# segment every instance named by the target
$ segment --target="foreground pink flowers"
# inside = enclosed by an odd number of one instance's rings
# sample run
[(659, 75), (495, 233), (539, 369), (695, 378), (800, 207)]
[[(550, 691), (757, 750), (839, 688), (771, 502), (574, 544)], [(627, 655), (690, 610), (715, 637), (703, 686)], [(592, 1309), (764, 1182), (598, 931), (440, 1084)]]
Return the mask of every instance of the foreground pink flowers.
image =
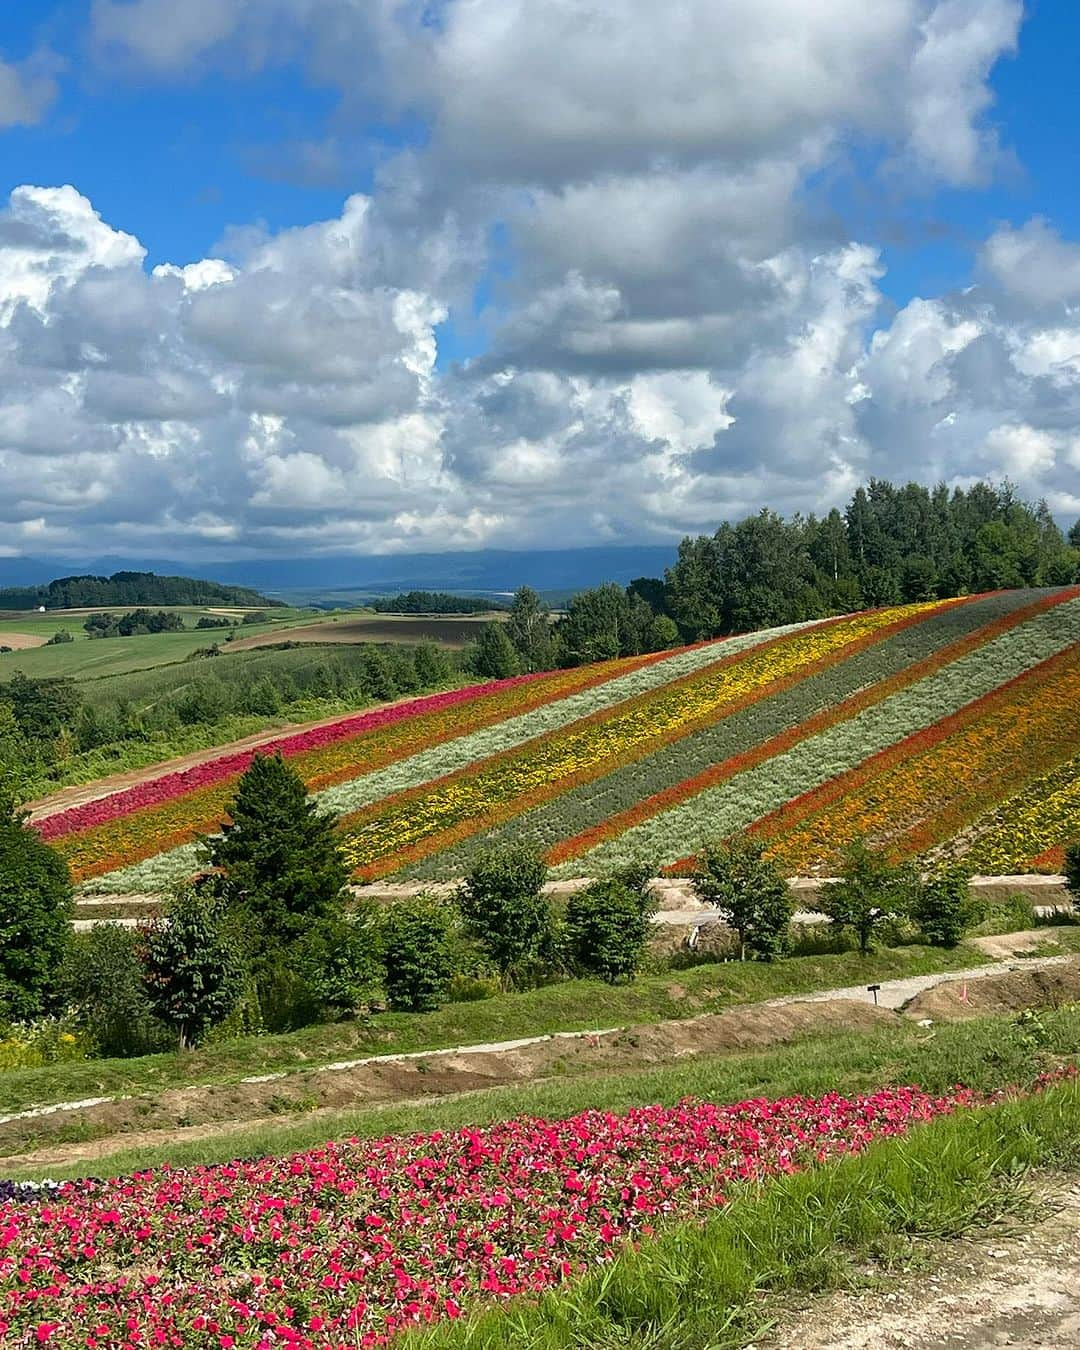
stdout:
[(618, 1115), (596, 1111), (559, 1121), (518, 1119), (484, 1128), (338, 1144), (298, 1155), (181, 1171), (164, 1169), (104, 1183), (74, 1182), (41, 1199), (0, 1202), (0, 1344), (107, 1347), (192, 1346), (298, 1347), (305, 1350), (382, 1345), (403, 1327), (459, 1315), (474, 1304), (542, 1290), (578, 1273), (625, 1242), (647, 1237), (664, 1220), (687, 1218), (725, 1203), (735, 1182), (789, 1172), (848, 1153), (983, 1099), (962, 1088), (938, 1098), (908, 1086), (853, 1098), (754, 1100), (727, 1107), (689, 1101), (672, 1108), (643, 1107)]

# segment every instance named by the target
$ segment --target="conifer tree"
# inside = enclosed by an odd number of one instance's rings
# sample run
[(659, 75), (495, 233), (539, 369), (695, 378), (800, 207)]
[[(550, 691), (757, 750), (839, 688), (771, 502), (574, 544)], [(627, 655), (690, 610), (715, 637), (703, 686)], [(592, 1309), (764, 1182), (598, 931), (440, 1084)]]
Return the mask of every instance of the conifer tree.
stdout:
[(242, 778), (220, 837), (209, 841), (209, 862), (223, 870), (233, 902), (257, 930), (248, 936), (262, 950), (285, 947), (318, 920), (338, 916), (349, 871), (337, 843), (333, 821), (309, 800), (302, 780), (280, 755), (256, 755)]

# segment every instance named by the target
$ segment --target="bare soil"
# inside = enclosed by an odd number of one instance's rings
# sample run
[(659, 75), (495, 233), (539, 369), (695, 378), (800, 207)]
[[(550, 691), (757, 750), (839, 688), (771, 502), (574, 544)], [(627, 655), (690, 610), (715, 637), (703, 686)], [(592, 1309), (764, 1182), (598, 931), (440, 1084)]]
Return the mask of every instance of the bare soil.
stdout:
[(1080, 1000), (1080, 957), (1058, 963), (1045, 963), (1036, 968), (1022, 968), (977, 979), (954, 979), (942, 982), (916, 995), (904, 1007), (905, 1015), (916, 1020), (955, 1021), (1034, 1008), (1054, 1007)]
[(984, 1231), (961, 1243), (936, 1243), (925, 1254), (930, 1272), (890, 1281), (888, 1288), (816, 1298), (805, 1308), (783, 1319), (777, 1329), (758, 1343), (760, 1350), (926, 1350), (962, 1347), (966, 1350), (993, 1350), (1006, 1345), (1023, 1350), (1070, 1350), (1080, 1346), (1080, 1186), (1074, 1178), (1041, 1185), (1041, 1192), (1049, 1213), (1018, 1232)]
[(6, 646), (16, 651), (35, 648), (46, 645), (48, 638), (44, 635), (40, 635), (0, 631), (0, 646)]
[(1034, 929), (1024, 930), (1006, 934), (968, 938), (967, 942), (995, 960), (1001, 960), (1034, 954), (1039, 955), (1042, 948), (1056, 946), (1060, 929), (1051, 926), (1047, 926)]
[[(546, 1037), (512, 1048), (478, 1047), (349, 1063), (251, 1081), (173, 1089), (0, 1125), (0, 1153), (7, 1165), (59, 1165), (103, 1156), (138, 1139), (164, 1143), (191, 1136), (180, 1132), (198, 1126), (207, 1135), (231, 1123), (233, 1127), (298, 1112), (331, 1111), (442, 1096), (508, 1084), (670, 1063), (674, 1059), (787, 1044), (812, 1034), (870, 1030), (893, 1022), (893, 1014), (871, 1005), (835, 1000), (781, 1005), (748, 1005), (709, 1015), (612, 1031)], [(102, 1131), (102, 1137), (86, 1142), (49, 1145), (46, 1141), (70, 1130), (73, 1123)]]
[(337, 622), (330, 621), (291, 627), (283, 626), (272, 631), (238, 639), (228, 645), (231, 652), (290, 642), (327, 644), (331, 643), (394, 642), (414, 643), (432, 641), (453, 648), (463, 647), (476, 638), (479, 625), (497, 618), (493, 613), (471, 616), (385, 616)]

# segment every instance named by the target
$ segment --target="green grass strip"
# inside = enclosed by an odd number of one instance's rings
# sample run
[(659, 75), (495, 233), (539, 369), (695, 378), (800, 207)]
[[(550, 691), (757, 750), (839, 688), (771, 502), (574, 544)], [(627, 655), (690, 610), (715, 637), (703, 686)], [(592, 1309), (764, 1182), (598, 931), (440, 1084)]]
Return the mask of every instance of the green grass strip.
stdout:
[(70, 1166), (0, 1167), (3, 1174), (17, 1179), (62, 1178), (93, 1174), (113, 1176), (161, 1165), (190, 1166), (306, 1150), (336, 1139), (480, 1126), (522, 1115), (561, 1118), (590, 1108), (617, 1111), (648, 1103), (671, 1105), (686, 1097), (723, 1102), (798, 1094), (816, 1097), (834, 1091), (850, 1096), (886, 1085), (916, 1082), (930, 1093), (945, 1093), (958, 1083), (986, 1092), (1031, 1079), (1037, 1073), (1080, 1055), (1080, 1007), (1044, 1012), (1031, 1027), (1010, 1016), (995, 1016), (926, 1030), (899, 1018), (879, 1031), (812, 1036), (792, 1045), (761, 1051), (705, 1056), (657, 1068), (553, 1078), (529, 1084), (491, 1088), (428, 1101), (328, 1112), (211, 1135), (206, 1138), (116, 1149), (98, 1161)]
[[(432, 1014), (386, 1013), (355, 1021), (316, 1025), (291, 1033), (222, 1040), (184, 1054), (160, 1054), (137, 1058), (75, 1061), (0, 1073), (0, 1114), (68, 1100), (156, 1091), (178, 1086), (235, 1081), (246, 1075), (306, 1069), (352, 1057), (430, 1050), (567, 1031), (587, 1030), (684, 1018), (781, 996), (977, 966), (988, 961), (976, 948), (962, 945), (951, 951), (921, 946), (882, 949), (865, 958), (854, 952), (795, 957), (772, 964), (729, 962), (643, 976), (630, 985), (608, 986), (597, 981), (573, 980), (474, 1002), (450, 1003)], [(0, 1126), (0, 1139), (9, 1127)]]
[(900, 1249), (912, 1240), (954, 1238), (1023, 1207), (1025, 1198), (1015, 1183), (1024, 1170), (1044, 1165), (1080, 1168), (1080, 1085), (1072, 1081), (1038, 1095), (935, 1120), (898, 1139), (876, 1144), (861, 1155), (736, 1191), (731, 1203), (702, 1222), (675, 1225), (578, 1280), (531, 1303), (521, 1300), (402, 1338), (411, 1350), (586, 1350), (617, 1346), (654, 1350), (718, 1350), (745, 1345), (766, 1331), (778, 1310), (774, 1295), (793, 1292), (808, 1293), (858, 1283), (857, 1265)]

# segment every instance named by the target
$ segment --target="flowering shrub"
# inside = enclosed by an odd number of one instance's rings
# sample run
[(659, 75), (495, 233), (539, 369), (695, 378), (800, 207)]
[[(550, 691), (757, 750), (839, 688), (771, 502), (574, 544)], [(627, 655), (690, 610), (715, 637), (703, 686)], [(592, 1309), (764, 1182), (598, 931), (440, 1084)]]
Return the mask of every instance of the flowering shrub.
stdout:
[(90, 1038), (65, 1018), (43, 1017), (30, 1022), (21, 1022), (0, 1026), (0, 1071), (39, 1067), (43, 1065), (87, 1058), (93, 1047)]
[(594, 1110), (565, 1120), (516, 1119), (484, 1128), (342, 1143), (287, 1157), (183, 1170), (161, 1169), (107, 1182), (77, 1182), (31, 1195), (0, 1193), (0, 1340), (6, 1346), (85, 1346), (92, 1350), (162, 1345), (310, 1349), (382, 1345), (404, 1327), (458, 1316), (472, 1304), (542, 1291), (613, 1255), (621, 1244), (649, 1237), (659, 1224), (722, 1206), (740, 1181), (772, 1177), (863, 1150), (874, 1141), (900, 1135), (916, 1124), (985, 1100), (962, 1088), (937, 1098), (912, 1086), (855, 1097), (757, 1099), (726, 1107), (689, 1100), (670, 1108), (649, 1105), (618, 1114)]

